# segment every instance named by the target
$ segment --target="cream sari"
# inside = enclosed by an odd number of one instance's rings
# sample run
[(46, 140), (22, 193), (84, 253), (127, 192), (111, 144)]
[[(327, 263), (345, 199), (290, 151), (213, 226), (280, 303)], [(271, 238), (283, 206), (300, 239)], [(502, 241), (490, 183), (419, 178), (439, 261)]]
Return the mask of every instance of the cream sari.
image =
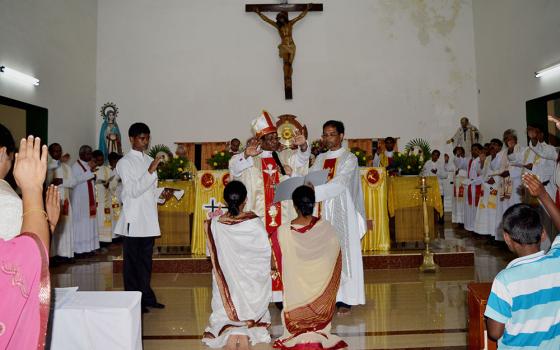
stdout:
[(274, 347), (281, 349), (301, 349), (306, 348), (335, 350), (347, 348), (347, 344), (339, 337), (330, 333), (332, 319), (336, 310), (336, 297), (340, 283), (342, 264), (340, 245), (334, 229), (329, 223), (314, 217), (312, 222), (306, 226), (292, 226), (285, 224), (280, 227), (278, 236), (283, 259), (281, 269), (284, 286), (282, 320), (284, 328), (284, 334), (275, 342)]

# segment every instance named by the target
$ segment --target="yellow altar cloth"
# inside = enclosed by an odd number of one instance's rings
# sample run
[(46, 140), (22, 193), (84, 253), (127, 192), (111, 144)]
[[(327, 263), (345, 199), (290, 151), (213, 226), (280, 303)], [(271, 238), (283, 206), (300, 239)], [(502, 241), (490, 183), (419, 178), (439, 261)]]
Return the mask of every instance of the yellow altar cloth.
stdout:
[(160, 247), (169, 246), (190, 246), (190, 216), (194, 211), (194, 206), (195, 190), (194, 181), (172, 180), (163, 180), (158, 182), (158, 187), (166, 187), (185, 191), (183, 196), (179, 201), (173, 196), (164, 205), (158, 205), (158, 215), (161, 233), (161, 237), (157, 239), (155, 244)]
[(204, 228), (204, 221), (208, 219), (210, 214), (217, 211), (226, 206), (223, 200), (223, 191), (229, 179), (229, 170), (202, 170), (197, 172), (195, 180), (196, 192), (194, 204), (194, 217), (191, 250), (192, 254), (206, 255), (206, 236)]
[[(423, 226), (422, 198), (418, 188), (420, 182), (418, 176), (405, 177), (390, 177), (388, 183), (388, 207), (390, 216), (395, 218), (395, 233), (397, 242), (418, 241), (422, 241), (424, 237)], [(435, 238), (435, 233), (434, 216), (432, 213), (434, 209), (441, 215), (443, 215), (443, 206), (437, 177), (427, 177), (428, 193), (427, 201), (428, 211), (428, 222), (430, 229), (430, 237)]]
[(368, 222), (368, 230), (362, 240), (362, 252), (375, 251), (388, 251), (390, 248), (389, 222), (387, 204), (387, 173), (385, 168), (364, 167), (360, 169), (362, 189), (364, 196), (364, 202), (366, 218)]

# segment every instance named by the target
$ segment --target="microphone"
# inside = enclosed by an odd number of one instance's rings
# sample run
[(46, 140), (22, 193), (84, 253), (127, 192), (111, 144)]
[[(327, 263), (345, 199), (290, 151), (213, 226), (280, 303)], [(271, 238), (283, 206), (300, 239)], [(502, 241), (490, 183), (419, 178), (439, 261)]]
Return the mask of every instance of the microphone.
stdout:
[(275, 161), (277, 165), (280, 169), (280, 171), (282, 175), (286, 175), (285, 169), (284, 168), (282, 164), (276, 151), (272, 151), (272, 156)]

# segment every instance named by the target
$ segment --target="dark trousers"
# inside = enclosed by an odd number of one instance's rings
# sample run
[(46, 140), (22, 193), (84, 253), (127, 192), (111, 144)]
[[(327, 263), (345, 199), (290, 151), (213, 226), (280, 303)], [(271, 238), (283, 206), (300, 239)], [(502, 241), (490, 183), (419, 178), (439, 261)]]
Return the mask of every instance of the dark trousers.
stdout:
[(123, 278), (125, 291), (140, 291), (142, 294), (141, 306), (150, 306), (157, 302), (156, 297), (150, 285), (151, 281), (152, 263), (152, 257), (155, 237), (131, 237), (123, 236)]

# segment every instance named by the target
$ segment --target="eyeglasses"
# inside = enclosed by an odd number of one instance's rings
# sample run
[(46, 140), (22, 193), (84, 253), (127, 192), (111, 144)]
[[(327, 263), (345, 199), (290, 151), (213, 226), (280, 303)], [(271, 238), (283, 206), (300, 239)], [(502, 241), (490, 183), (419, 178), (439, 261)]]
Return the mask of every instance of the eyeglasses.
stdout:
[(333, 133), (329, 134), (322, 134), (323, 139), (324, 138), (331, 137), (335, 137), (339, 135), (339, 133)]

